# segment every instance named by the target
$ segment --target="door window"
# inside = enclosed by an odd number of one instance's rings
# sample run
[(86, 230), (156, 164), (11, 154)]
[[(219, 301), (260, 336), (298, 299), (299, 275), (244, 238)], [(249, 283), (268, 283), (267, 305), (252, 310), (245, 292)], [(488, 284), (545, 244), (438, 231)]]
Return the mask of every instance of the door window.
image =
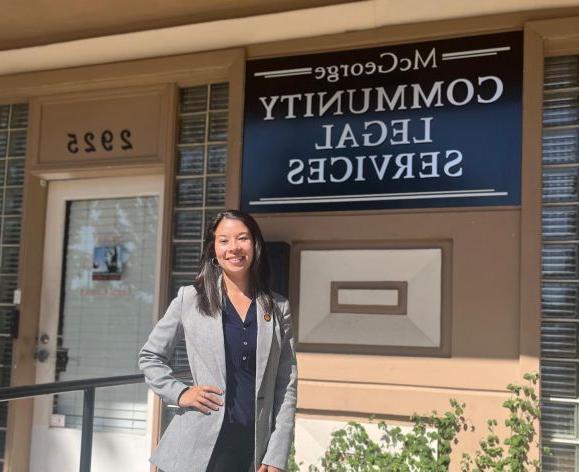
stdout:
[[(78, 200), (67, 203), (67, 223), (65, 237), (56, 374), (58, 381), (103, 377), (138, 373), (137, 354), (151, 329), (155, 287), (155, 267), (157, 242), (158, 196), (129, 198)], [(146, 432), (147, 394), (145, 384), (134, 384), (121, 387), (97, 389), (95, 405), (95, 430)], [(66, 427), (81, 427), (83, 402), (82, 392), (56, 396), (53, 411)]]

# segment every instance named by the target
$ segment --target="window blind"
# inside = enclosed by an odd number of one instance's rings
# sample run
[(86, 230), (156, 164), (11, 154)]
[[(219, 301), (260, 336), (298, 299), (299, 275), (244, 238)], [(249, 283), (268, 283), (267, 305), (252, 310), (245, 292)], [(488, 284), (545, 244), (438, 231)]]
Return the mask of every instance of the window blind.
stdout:
[[(64, 283), (58, 343), (69, 352), (66, 367), (57, 368), (57, 380), (61, 381), (122, 375), (138, 372), (136, 354), (144, 343), (152, 327), (151, 315), (153, 308), (158, 217), (158, 196), (140, 196), (136, 197), (70, 201), (68, 207)], [(146, 434), (147, 388), (143, 383), (111, 388), (96, 389), (94, 431), (101, 431)], [(82, 426), (83, 392), (55, 395), (54, 414), (64, 415), (66, 428), (78, 428)], [(120, 269), (119, 278), (99, 279), (94, 277), (95, 263), (95, 248), (104, 248), (118, 247), (117, 259)]]

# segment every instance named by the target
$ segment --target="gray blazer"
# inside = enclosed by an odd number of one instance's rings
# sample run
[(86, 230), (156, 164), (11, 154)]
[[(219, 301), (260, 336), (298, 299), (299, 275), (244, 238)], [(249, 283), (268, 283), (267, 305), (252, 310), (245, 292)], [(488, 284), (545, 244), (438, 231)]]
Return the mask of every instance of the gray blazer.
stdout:
[[(297, 396), (297, 369), (291, 318), (288, 301), (275, 293), (274, 300), (276, 310), (267, 317), (261, 305), (257, 303), (257, 315), (258, 327), (256, 361), (255, 460), (251, 470), (256, 470), (263, 463), (285, 470), (293, 437)], [(211, 316), (202, 315), (197, 309), (196, 290), (192, 285), (181, 288), (162, 319), (157, 323), (139, 354), (139, 365), (150, 388), (169, 405), (177, 405), (179, 395), (188, 385), (174, 377), (168, 364), (175, 346), (179, 339), (184, 335), (187, 351), (187, 355), (194, 385), (213, 385), (225, 391), (226, 383), (226, 373), (224, 343), (221, 313)], [(180, 408), (166, 430), (150, 460), (165, 472), (205, 472), (218, 437), (224, 416), (223, 407), (206, 415), (192, 408)]]

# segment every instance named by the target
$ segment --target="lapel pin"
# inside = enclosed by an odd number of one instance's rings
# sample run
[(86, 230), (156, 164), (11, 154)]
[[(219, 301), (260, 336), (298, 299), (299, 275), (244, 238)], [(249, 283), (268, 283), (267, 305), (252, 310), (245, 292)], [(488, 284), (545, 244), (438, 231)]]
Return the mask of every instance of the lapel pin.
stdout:
[(271, 315), (267, 313), (265, 314), (264, 315), (264, 320), (269, 322), (271, 319)]

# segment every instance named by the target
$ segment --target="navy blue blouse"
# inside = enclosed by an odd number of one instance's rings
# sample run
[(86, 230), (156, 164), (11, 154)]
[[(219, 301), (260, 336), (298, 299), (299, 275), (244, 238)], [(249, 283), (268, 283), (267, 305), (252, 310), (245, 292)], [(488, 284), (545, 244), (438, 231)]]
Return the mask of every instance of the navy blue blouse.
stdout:
[(222, 316), (225, 349), (226, 371), (226, 393), (224, 427), (231, 425), (238, 425), (248, 428), (254, 428), (255, 417), (256, 350), (257, 344), (257, 312), (255, 299), (252, 303), (243, 322), (229, 298), (225, 296), (225, 301)]

